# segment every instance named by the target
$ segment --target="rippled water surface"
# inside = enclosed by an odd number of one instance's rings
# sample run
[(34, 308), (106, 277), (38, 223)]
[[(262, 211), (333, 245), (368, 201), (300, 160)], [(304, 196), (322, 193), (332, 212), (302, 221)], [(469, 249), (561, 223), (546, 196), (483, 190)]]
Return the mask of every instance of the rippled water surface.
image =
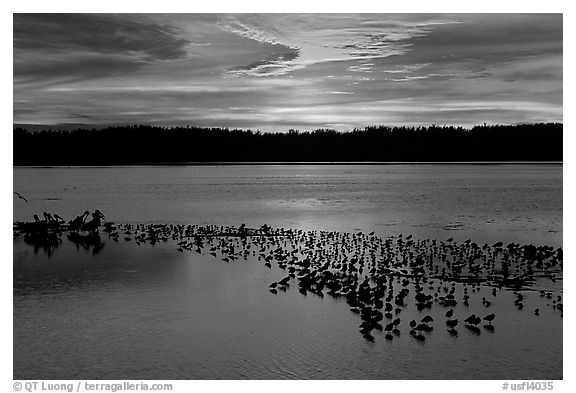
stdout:
[[(461, 320), (473, 312), (483, 315), (495, 312), (494, 332), (482, 328), (479, 335), (461, 327), (458, 337), (449, 336), (443, 324), (445, 308), (436, 306), (421, 312), (411, 303), (400, 313), (402, 334), (389, 342), (377, 331), (374, 344), (366, 341), (358, 332), (359, 319), (342, 299), (301, 294), (296, 290), (271, 294), (268, 285), (286, 275), (275, 265), (268, 269), (254, 257), (228, 264), (205, 253), (179, 252), (175, 241), (150, 245), (124, 241), (114, 242), (103, 237), (104, 247), (97, 255), (66, 240), (50, 255), (14, 239), (14, 379), (118, 378), (143, 379), (329, 378), (376, 379), (562, 379), (562, 317), (551, 306), (551, 299), (540, 297), (537, 289), (546, 288), (557, 296), (562, 294), (562, 280), (538, 282), (534, 290), (523, 290), (526, 307), (520, 311), (513, 305), (514, 293), (503, 288), (494, 297), (486, 287), (472, 297), (468, 308), (460, 304), (453, 311)], [(261, 226), (265, 224), (295, 228), (374, 232), (383, 237), (403, 232), (422, 238), (517, 242), (562, 246), (562, 167), (533, 165), (446, 166), (299, 166), (84, 168), (14, 168), (14, 189), (29, 199), (30, 204), (14, 199), (14, 220), (29, 220), (32, 214), (50, 211), (69, 218), (85, 210), (99, 208), (114, 222), (156, 222)], [(434, 316), (434, 329), (423, 343), (413, 339), (405, 328), (408, 321), (428, 314)], [(489, 309), (481, 304), (482, 295), (493, 301)]]

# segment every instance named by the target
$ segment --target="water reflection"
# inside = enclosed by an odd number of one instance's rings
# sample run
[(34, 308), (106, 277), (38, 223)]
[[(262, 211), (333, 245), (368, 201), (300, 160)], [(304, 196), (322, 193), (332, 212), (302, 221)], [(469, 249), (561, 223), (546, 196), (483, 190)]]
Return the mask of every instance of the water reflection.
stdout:
[(41, 232), (37, 233), (29, 233), (24, 235), (24, 239), (25, 243), (34, 247), (34, 253), (37, 254), (41, 250), (43, 251), (50, 257), (55, 249), (61, 245), (62, 241), (60, 233), (56, 232)]
[(93, 234), (83, 235), (79, 233), (72, 232), (67, 234), (67, 239), (74, 243), (78, 251), (81, 247), (85, 250), (89, 252), (91, 250), (93, 255), (97, 254), (103, 249), (105, 245), (102, 240), (99, 234)]

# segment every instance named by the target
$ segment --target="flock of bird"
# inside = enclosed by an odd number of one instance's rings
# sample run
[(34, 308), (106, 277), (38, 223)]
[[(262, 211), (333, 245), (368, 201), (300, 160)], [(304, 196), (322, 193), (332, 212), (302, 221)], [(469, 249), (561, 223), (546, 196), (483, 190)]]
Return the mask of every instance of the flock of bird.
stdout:
[(79, 247), (81, 245), (87, 249), (94, 245), (93, 251), (96, 255), (104, 246), (98, 233), (104, 219), (107, 218), (99, 210), (95, 210), (91, 215), (93, 219), (86, 221), (91, 212), (87, 211), (73, 219), (67, 222), (57, 214), (52, 214), (44, 211), (42, 221), (37, 214), (33, 215), (34, 221), (16, 222), (13, 228), (14, 236), (17, 237), (23, 235), (25, 242), (34, 246), (36, 253), (41, 246), (46, 252), (50, 256), (55, 248), (62, 244), (61, 235), (67, 231), (67, 238)]
[[(433, 330), (434, 318), (428, 314), (417, 320), (402, 323), (402, 313), (410, 302), (414, 303), (418, 310), (424, 313), (435, 305), (446, 308), (445, 323), (449, 335), (458, 336), (458, 324), (477, 334), (481, 332), (479, 325), (484, 321), (484, 328), (493, 332), (496, 315), (487, 311), (501, 289), (513, 290), (515, 295), (514, 306), (520, 309), (524, 306), (524, 296), (521, 291), (534, 285), (539, 280), (549, 280), (554, 283), (562, 278), (563, 257), (562, 248), (543, 246), (498, 243), (481, 245), (469, 240), (458, 242), (453, 240), (415, 239), (411, 235), (382, 238), (374, 234), (333, 232), (275, 228), (266, 225), (256, 228), (208, 225), (136, 224), (116, 224), (109, 222), (102, 224), (103, 214), (96, 210), (91, 221), (86, 222), (88, 211), (67, 223), (58, 216), (44, 213), (44, 222), (35, 217), (35, 221), (16, 223), (14, 227), (15, 236), (23, 234), (33, 241), (43, 241), (47, 235), (58, 236), (64, 232), (88, 239), (98, 238), (99, 227), (112, 240), (133, 241), (138, 244), (152, 244), (173, 241), (180, 252), (191, 251), (211, 256), (228, 263), (256, 259), (269, 269), (275, 264), (286, 276), (269, 284), (268, 290), (275, 295), (294, 287), (303, 295), (328, 296), (345, 300), (351, 311), (360, 317), (359, 331), (367, 341), (375, 341), (375, 331), (383, 331), (385, 339), (390, 340), (401, 334), (401, 326), (406, 326), (411, 336), (420, 341), (426, 340), (426, 333)], [(472, 297), (487, 290), (491, 293), (482, 297), (483, 314), (478, 316), (474, 313), (456, 318), (455, 307), (460, 304), (468, 308)], [(552, 308), (562, 316), (563, 309), (562, 296), (557, 294), (552, 301)], [(553, 291), (540, 289), (540, 296), (552, 299)], [(540, 309), (535, 309), (534, 314), (539, 315)]]
[(85, 221), (90, 214), (88, 210), (67, 223), (64, 219), (57, 214), (52, 214), (47, 212), (43, 212), (43, 220), (41, 220), (37, 214), (33, 215), (34, 221), (28, 222), (17, 222), (14, 226), (15, 230), (29, 234), (33, 234), (49, 232), (67, 231), (76, 232), (81, 231), (93, 233), (98, 231), (98, 230), (102, 224), (102, 220), (106, 218), (99, 210), (95, 210), (92, 214), (92, 218), (89, 222)]

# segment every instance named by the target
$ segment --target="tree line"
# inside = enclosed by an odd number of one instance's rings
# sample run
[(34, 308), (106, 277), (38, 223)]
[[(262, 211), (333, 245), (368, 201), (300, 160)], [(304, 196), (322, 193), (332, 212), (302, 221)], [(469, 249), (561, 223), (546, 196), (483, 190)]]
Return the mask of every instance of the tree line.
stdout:
[(13, 141), (14, 165), (48, 166), (53, 165), (110, 165), (232, 162), (411, 162), (479, 161), (562, 161), (563, 126), (560, 122), (516, 125), (490, 125), (476, 126), (470, 129), (450, 126), (404, 127), (372, 126), (347, 132), (324, 129), (312, 131), (266, 132), (221, 128), (177, 127), (161, 127), (145, 125), (136, 125), (99, 129), (78, 129), (70, 131), (47, 130), (30, 132), (22, 128), (13, 129)]

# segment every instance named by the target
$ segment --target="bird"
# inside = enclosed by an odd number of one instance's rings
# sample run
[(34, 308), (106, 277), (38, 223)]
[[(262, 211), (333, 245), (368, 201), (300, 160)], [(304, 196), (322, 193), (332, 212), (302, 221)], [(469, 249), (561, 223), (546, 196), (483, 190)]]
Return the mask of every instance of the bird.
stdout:
[(105, 219), (105, 217), (99, 210), (95, 210), (95, 211), (92, 215), (93, 219), (88, 222), (84, 224), (81, 228), (82, 230), (90, 232), (96, 232), (100, 226), (101, 224), (101, 219)]
[(69, 230), (72, 231), (76, 231), (80, 229), (84, 224), (86, 217), (90, 214), (89, 211), (85, 211), (81, 216), (78, 216), (73, 220), (69, 222)]
[(447, 319), (446, 324), (450, 329), (454, 329), (457, 326), (459, 321), (456, 319), (452, 319), (454, 320), (448, 320)]
[(15, 193), (18, 197), (18, 198), (23, 200), (27, 203), (29, 203), (29, 201), (19, 193), (18, 192), (14, 192), (14, 195)]
[(479, 322), (480, 324), (481, 319), (474, 314), (472, 314), (467, 318), (463, 321), (465, 322), (472, 325), (477, 325)]
[(241, 224), (241, 225), (238, 230), (238, 232), (241, 236), (245, 236), (247, 233), (246, 226), (245, 224)]
[(60, 225), (61, 224), (65, 223), (65, 221), (62, 217), (57, 214), (54, 214), (53, 216), (57, 221)]
[(492, 313), (487, 315), (486, 316), (482, 318), (487, 321), (490, 326), (491, 324), (491, 322), (495, 319), (495, 315), (496, 314)]
[(433, 318), (429, 315), (427, 315), (423, 318), (422, 318), (421, 322), (426, 323), (432, 322), (433, 320)]

